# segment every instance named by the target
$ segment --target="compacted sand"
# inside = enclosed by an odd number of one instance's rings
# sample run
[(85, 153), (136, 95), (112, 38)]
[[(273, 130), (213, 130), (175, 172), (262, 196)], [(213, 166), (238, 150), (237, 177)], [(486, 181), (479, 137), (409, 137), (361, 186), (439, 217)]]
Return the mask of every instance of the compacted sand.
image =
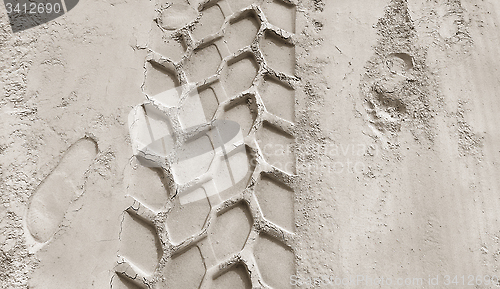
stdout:
[(0, 288), (494, 288), (500, 285), (498, 267), (500, 228), (497, 216), (499, 200), (500, 134), (495, 126), (500, 122), (499, 24), (500, 2), (493, 0), (348, 0), (208, 0), (152, 1), (81, 1), (71, 11), (45, 24), (13, 33), (4, 6), (0, 10), (1, 86), (0, 117)]

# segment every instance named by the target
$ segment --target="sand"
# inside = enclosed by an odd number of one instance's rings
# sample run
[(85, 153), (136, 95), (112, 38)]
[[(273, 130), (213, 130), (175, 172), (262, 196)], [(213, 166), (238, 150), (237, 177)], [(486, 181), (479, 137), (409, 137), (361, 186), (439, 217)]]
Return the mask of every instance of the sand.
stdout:
[(81, 1), (68, 13), (44, 24), (13, 33), (6, 12), (0, 18), (1, 71), (0, 132), (0, 288), (471, 288), (493, 288), (500, 285), (498, 278), (499, 226), (497, 217), (500, 133), (496, 132), (500, 60), (497, 56), (500, 4), (493, 0), (448, 1), (398, 0), (352, 1), (306, 0), (252, 0), (111, 2)]

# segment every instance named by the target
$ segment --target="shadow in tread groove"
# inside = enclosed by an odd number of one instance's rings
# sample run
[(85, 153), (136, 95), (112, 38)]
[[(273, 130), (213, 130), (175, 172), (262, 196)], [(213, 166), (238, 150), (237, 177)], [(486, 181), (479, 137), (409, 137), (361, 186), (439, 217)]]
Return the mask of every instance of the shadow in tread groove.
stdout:
[(210, 230), (209, 235), (216, 257), (221, 260), (241, 250), (244, 246), (252, 226), (252, 217), (246, 205), (241, 204), (218, 216), (213, 227)]
[(149, 273), (153, 272), (162, 255), (161, 245), (155, 229), (151, 224), (140, 217), (126, 212), (124, 214), (124, 218), (122, 226), (122, 231), (120, 235), (120, 254), (132, 261), (144, 271)]
[(251, 282), (244, 266), (240, 264), (224, 273), (215, 279), (213, 283), (211, 288), (216, 289), (231, 289), (235, 288), (248, 289), (252, 289)]
[(292, 251), (281, 244), (276, 240), (264, 234), (261, 234), (257, 242), (254, 253), (256, 260), (264, 281), (274, 289), (291, 288), (290, 278), (294, 273), (294, 255)]
[(114, 277), (111, 284), (111, 289), (139, 289), (141, 288), (137, 286), (131, 281), (127, 278), (122, 276), (121, 274), (118, 274), (114, 276)]
[(156, 288), (198, 288), (205, 274), (205, 266), (198, 247), (191, 247), (191, 248), (179, 255), (174, 256), (170, 262), (167, 265), (164, 272), (165, 280), (159, 283)]
[(259, 201), (260, 206), (265, 218), (286, 229), (293, 232), (295, 227), (294, 218), (294, 208), (293, 191), (285, 185), (267, 176), (263, 176), (256, 186), (255, 193)]
[(238, 20), (234, 22), (226, 29), (226, 33), (224, 39), (227, 45), (230, 52), (234, 53), (240, 49), (252, 44), (258, 31), (260, 26), (259, 22), (255, 18), (254, 12), (250, 14), (250, 15), (244, 18)]

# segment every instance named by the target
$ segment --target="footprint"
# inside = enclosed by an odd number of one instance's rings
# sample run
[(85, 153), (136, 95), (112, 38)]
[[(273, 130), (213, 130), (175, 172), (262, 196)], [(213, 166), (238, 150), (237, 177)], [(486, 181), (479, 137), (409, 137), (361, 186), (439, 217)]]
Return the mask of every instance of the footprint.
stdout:
[(68, 208), (72, 201), (83, 193), (83, 187), (85, 179), (85, 174), (97, 153), (97, 145), (95, 141), (89, 138), (82, 138), (72, 145), (65, 153), (62, 159), (57, 166), (42, 182), (38, 187), (33, 195), (27, 211), (26, 222), (27, 227), (32, 237), (39, 243), (44, 243), (50, 240), (57, 230)]

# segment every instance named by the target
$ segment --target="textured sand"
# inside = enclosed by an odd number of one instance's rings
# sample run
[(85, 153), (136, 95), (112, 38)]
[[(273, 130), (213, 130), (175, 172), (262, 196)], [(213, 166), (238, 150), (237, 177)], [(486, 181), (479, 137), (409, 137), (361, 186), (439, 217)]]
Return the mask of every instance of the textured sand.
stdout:
[[(0, 23), (1, 70), (0, 131), (0, 288), (142, 288), (247, 288), (295, 288), (289, 281), (303, 288), (472, 288), (495, 288), (484, 284), (485, 276), (498, 276), (499, 228), (497, 215), (499, 187), (500, 135), (497, 131), (500, 82), (498, 48), (500, 3), (494, 0), (451, 0), (447, 1), (401, 0), (348, 1), (344, 0), (258, 1), (265, 21), (252, 11), (238, 12), (256, 1), (227, 0), (196, 13), (197, 1), (178, 1), (169, 9), (169, 2), (82, 1), (69, 13), (46, 24), (13, 34), (2, 5)], [(127, 120), (132, 108), (161, 92), (185, 83), (210, 80), (199, 89), (205, 117), (238, 121), (247, 147), (240, 156), (258, 159), (241, 183), (221, 193), (185, 205), (172, 189), (204, 195), (178, 184), (189, 182), (193, 170), (146, 167), (135, 158)], [(176, 33), (192, 21), (197, 19), (191, 33), (193, 42), (183, 44)], [(392, 279), (392, 284), (368, 286), (367, 278)], [(354, 280), (363, 276), (364, 282), (335, 285), (336, 277)], [(179, 127), (196, 121), (181, 110)], [(239, 51), (257, 39), (260, 50)], [(282, 33), (260, 31), (261, 22)], [(446, 286), (446, 274), (461, 283)], [(429, 285), (431, 278), (438, 278), (439, 285)], [(199, 163), (196, 170), (211, 171)], [(228, 20), (222, 33), (218, 29)]]

